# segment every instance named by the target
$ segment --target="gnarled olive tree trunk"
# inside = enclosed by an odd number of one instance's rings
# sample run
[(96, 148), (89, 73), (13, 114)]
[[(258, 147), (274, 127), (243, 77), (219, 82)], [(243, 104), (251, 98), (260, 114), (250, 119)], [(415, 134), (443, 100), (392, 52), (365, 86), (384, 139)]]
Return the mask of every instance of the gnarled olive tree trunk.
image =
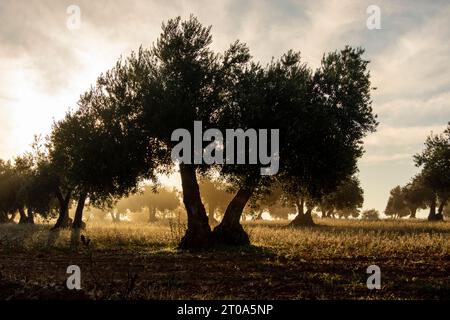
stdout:
[(444, 220), (443, 216), (444, 218), (443, 212), (445, 207), (448, 200), (449, 199), (442, 199), (438, 208), (438, 213), (437, 211), (436, 219), (434, 220), (442, 221)]
[(85, 228), (85, 225), (82, 220), (83, 212), (87, 195), (86, 193), (82, 193), (79, 197), (75, 214), (74, 219), (72, 226), (73, 229), (80, 229)]
[(19, 211), (20, 217), (19, 224), (34, 224), (34, 213), (32, 209), (30, 208), (27, 209), (27, 212), (25, 212), (25, 208), (24, 207), (20, 207), (18, 211)]
[[(428, 217), (429, 222), (430, 221), (442, 221), (443, 219), (443, 218), (442, 214), (436, 213), (436, 202), (437, 202), (436, 198), (434, 199), (432, 199), (430, 203), (430, 209)], [(438, 209), (441, 210), (441, 208)]]
[(199, 249), (208, 247), (212, 245), (211, 238), (211, 229), (208, 223), (208, 219), (205, 208), (201, 200), (199, 188), (196, 173), (196, 169), (194, 165), (186, 164), (180, 164), (180, 171), (183, 193), (183, 202), (187, 212), (188, 224), (186, 232), (179, 245), (179, 249)]
[(59, 203), (59, 213), (58, 218), (55, 224), (52, 228), (52, 230), (56, 230), (62, 228), (66, 228), (70, 227), (71, 224), (69, 216), (69, 205), (71, 198), (71, 192), (68, 192), (64, 197), (63, 194), (59, 191), (61, 190), (57, 190), (56, 195), (57, 198)]
[(33, 209), (29, 208), (28, 208), (27, 213), (27, 223), (30, 224), (34, 224), (34, 214)]
[(25, 209), (22, 207), (21, 206), (18, 210), (20, 215), (19, 224), (23, 224), (27, 223), (28, 219), (27, 214), (26, 216)]
[(223, 218), (220, 224), (214, 228), (213, 234), (214, 242), (220, 245), (226, 245), (237, 246), (250, 244), (249, 236), (245, 231), (240, 223), (240, 221), (244, 208), (252, 195), (255, 188), (252, 184), (251, 186), (247, 186), (241, 187), (237, 193), (228, 205)]
[(312, 218), (312, 208), (307, 208), (307, 212), (304, 212), (304, 206), (305, 202), (304, 198), (301, 198), (301, 201), (297, 200), (296, 203), (298, 214), (290, 224), (291, 226), (296, 227), (310, 226), (314, 226), (315, 224)]

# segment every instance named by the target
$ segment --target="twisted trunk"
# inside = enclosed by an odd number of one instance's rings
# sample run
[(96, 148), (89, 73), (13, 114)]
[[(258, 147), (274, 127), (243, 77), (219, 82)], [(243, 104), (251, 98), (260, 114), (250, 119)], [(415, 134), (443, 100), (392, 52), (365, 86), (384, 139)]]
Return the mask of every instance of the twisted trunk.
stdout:
[(62, 228), (66, 228), (70, 227), (71, 224), (69, 216), (69, 205), (71, 197), (71, 192), (68, 192), (65, 197), (62, 194), (60, 190), (56, 190), (56, 196), (58, 200), (59, 204), (59, 213), (58, 218), (52, 230), (56, 230)]
[(237, 246), (250, 244), (249, 236), (245, 231), (240, 223), (243, 210), (254, 191), (256, 185), (246, 185), (248, 186), (241, 187), (237, 193), (228, 205), (223, 218), (220, 224), (214, 228), (213, 235), (215, 243), (221, 245), (228, 245)]
[(72, 226), (73, 229), (80, 229), (85, 228), (85, 225), (82, 220), (83, 212), (87, 195), (86, 193), (82, 193), (79, 197), (75, 214), (74, 220)]
[(195, 166), (187, 164), (180, 164), (180, 173), (182, 182), (183, 196), (183, 202), (187, 211), (188, 225), (186, 232), (179, 245), (179, 249), (199, 249), (211, 246), (211, 229), (208, 223), (208, 218), (203, 204), (201, 200), (199, 188), (197, 179)]
[(27, 213), (27, 223), (32, 224), (34, 224), (34, 213), (32, 209), (30, 208), (28, 208)]
[(297, 216), (292, 221), (290, 224), (291, 226), (296, 227), (310, 226), (314, 226), (315, 224), (312, 218), (312, 208), (307, 208), (307, 212), (304, 212), (304, 202), (305, 204), (304, 198), (301, 198), (301, 201), (296, 200), (296, 204), (298, 212)]
[[(443, 220), (442, 214), (437, 214), (436, 211), (436, 199), (433, 199), (430, 204), (430, 209), (428, 217), (429, 222), (430, 221), (439, 221)], [(442, 203), (441, 204), (442, 206)]]
[(23, 224), (27, 223), (28, 218), (25, 212), (25, 210), (22, 206), (20, 209), (19, 207), (19, 211), (18, 209), (20, 215), (19, 224)]

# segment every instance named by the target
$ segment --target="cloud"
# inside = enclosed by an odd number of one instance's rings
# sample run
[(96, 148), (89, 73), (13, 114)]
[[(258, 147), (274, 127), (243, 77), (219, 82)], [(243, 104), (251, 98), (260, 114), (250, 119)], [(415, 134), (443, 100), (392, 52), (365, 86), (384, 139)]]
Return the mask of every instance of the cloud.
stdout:
[(395, 126), (428, 126), (445, 124), (446, 122), (450, 121), (450, 91), (445, 91), (426, 98), (409, 98), (409, 97), (390, 100), (376, 106), (376, 111), (384, 124)]
[[(0, 142), (0, 157), (8, 158), (23, 151), (36, 133), (49, 131), (53, 120), (61, 118), (69, 107), (75, 106), (77, 99), (95, 80), (99, 73), (110, 68), (120, 55), (125, 55), (142, 45), (149, 47), (160, 34), (161, 23), (169, 18), (180, 15), (186, 19), (192, 12), (204, 24), (213, 26), (213, 47), (222, 52), (237, 38), (248, 44), (255, 59), (265, 63), (291, 49), (301, 51), (303, 60), (313, 67), (317, 67), (324, 53), (340, 49), (347, 45), (366, 47), (366, 56), (371, 62), (370, 67), (373, 85), (379, 88), (373, 95), (373, 106), (381, 124), (378, 131), (365, 139), (366, 154), (361, 160), (361, 174), (368, 204), (381, 206), (380, 202), (395, 180), (407, 180), (414, 170), (411, 157), (422, 148), (423, 141), (431, 131), (440, 132), (450, 118), (450, 3), (440, 0), (429, 2), (400, 0), (395, 2), (383, 0), (374, 1), (331, 0), (307, 1), (285, 0), (280, 1), (256, 0), (243, 1), (231, 0), (212, 1), (120, 0), (38, 0), (1, 0), (0, 5)], [(81, 29), (73, 31), (66, 29), (67, 7), (73, 3), (81, 7)], [(376, 3), (381, 9), (382, 30), (366, 29), (367, 7)], [(393, 166), (386, 181), (377, 180), (375, 176), (389, 166)]]
[(444, 130), (445, 125), (428, 126), (402, 127), (396, 127), (383, 125), (379, 127), (377, 132), (368, 136), (365, 140), (365, 146), (370, 147), (390, 147), (409, 146), (413, 145), (422, 144), (427, 136), (432, 132), (436, 133)]
[(379, 163), (388, 162), (404, 161), (407, 160), (411, 161), (411, 155), (407, 153), (391, 153), (387, 154), (376, 154), (370, 155), (363, 157), (360, 163), (368, 165), (379, 164)]
[[(450, 87), (450, 65), (448, 61), (450, 54), (450, 43), (449, 39), (450, 31), (450, 4), (440, 6), (437, 12), (433, 12), (425, 19), (416, 18), (413, 14), (408, 19), (402, 18), (403, 23), (409, 27), (405, 33), (398, 35), (393, 44), (387, 47), (374, 57), (372, 67), (374, 78), (374, 84), (380, 89), (376, 96), (383, 100), (396, 98), (400, 96), (407, 97), (428, 97)], [(424, 4), (415, 9), (420, 10)]]
[(432, 133), (438, 133), (444, 131), (445, 125), (419, 126), (401, 127), (397, 127), (385, 125), (381, 125), (376, 133), (371, 134), (364, 140), (364, 144), (366, 151), (359, 163), (366, 165), (371, 166), (371, 170), (377, 170), (377, 166), (384, 163), (401, 164), (413, 164), (413, 155), (421, 151), (426, 137)]

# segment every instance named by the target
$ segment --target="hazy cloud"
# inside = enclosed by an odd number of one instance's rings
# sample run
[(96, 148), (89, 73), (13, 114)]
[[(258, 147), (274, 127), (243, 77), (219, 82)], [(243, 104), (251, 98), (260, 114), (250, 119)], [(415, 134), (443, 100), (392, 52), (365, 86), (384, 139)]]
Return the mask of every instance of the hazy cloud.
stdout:
[[(125, 55), (142, 45), (149, 46), (159, 37), (161, 22), (177, 15), (187, 17), (194, 13), (204, 24), (213, 25), (214, 48), (221, 51), (237, 38), (248, 44), (254, 57), (265, 63), (291, 49), (301, 51), (304, 61), (314, 67), (318, 66), (324, 52), (337, 50), (348, 44), (366, 48), (366, 56), (371, 62), (370, 67), (374, 86), (378, 87), (373, 96), (375, 112), (379, 114), (380, 127), (378, 132), (366, 138), (366, 153), (361, 161), (361, 178), (366, 190), (366, 206), (382, 208), (388, 191), (395, 182), (387, 178), (385, 182), (379, 181), (371, 173), (390, 169), (400, 183), (413, 173), (412, 155), (420, 150), (426, 136), (432, 131), (440, 132), (450, 118), (450, 4), (446, 1), (361, 1), (344, 0), (298, 1), (293, 0), (275, 1), (235, 1), (231, 0), (211, 1), (192, 0), (188, 1), (89, 0), (1, 0), (0, 6), (0, 157), (8, 158), (23, 151), (36, 133), (49, 131), (52, 121), (63, 116), (68, 107), (75, 105), (78, 98), (95, 80), (99, 73), (111, 67), (121, 54)], [(381, 9), (381, 30), (366, 29), (367, 7), (376, 3)], [(71, 31), (66, 27), (67, 7), (73, 4), (81, 8), (81, 29)]]

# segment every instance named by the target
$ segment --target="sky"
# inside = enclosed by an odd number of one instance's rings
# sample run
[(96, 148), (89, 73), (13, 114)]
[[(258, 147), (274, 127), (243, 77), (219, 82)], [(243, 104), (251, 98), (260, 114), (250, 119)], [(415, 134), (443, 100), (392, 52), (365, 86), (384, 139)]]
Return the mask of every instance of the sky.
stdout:
[[(247, 43), (255, 60), (265, 63), (291, 49), (301, 52), (303, 61), (313, 68), (318, 66), (324, 53), (341, 49), (346, 45), (360, 46), (366, 49), (365, 58), (371, 61), (370, 66), (372, 85), (377, 88), (372, 94), (374, 111), (380, 123), (377, 132), (368, 136), (364, 141), (366, 151), (359, 163), (359, 176), (365, 192), (364, 209), (375, 208), (383, 212), (391, 187), (406, 184), (418, 170), (411, 159), (414, 154), (421, 151), (426, 135), (443, 131), (450, 117), (450, 1), (377, 0), (365, 1), (334, 0), (294, 1), (250, 1), (216, 0), (212, 1), (124, 0), (69, 1), (61, 0), (0, 0), (0, 158), (9, 159), (27, 150), (35, 134), (49, 134), (53, 121), (63, 118), (68, 109), (74, 109), (79, 96), (91, 86), (99, 74), (111, 68), (120, 56), (125, 56), (140, 46), (149, 47), (159, 36), (162, 22), (176, 16), (187, 18), (194, 13), (204, 25), (212, 25), (213, 46), (216, 51), (223, 51), (237, 39)], [(371, 4), (380, 8), (380, 29), (367, 28), (367, 20), (374, 16), (366, 11)], [(80, 9), (79, 28), (71, 28), (74, 16), (73, 5)], [(163, 180), (177, 185), (177, 177)]]

